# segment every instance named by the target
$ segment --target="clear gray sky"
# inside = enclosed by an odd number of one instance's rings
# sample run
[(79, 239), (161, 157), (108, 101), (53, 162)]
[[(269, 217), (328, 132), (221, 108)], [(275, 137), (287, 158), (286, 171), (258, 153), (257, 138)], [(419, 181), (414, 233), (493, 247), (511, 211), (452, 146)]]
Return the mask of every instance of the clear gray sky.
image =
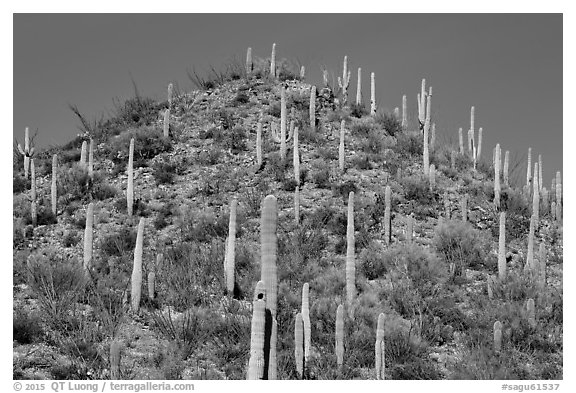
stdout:
[(201, 72), (213, 64), (217, 69), (233, 57), (243, 59), (248, 46), (252, 46), (254, 56), (268, 57), (272, 43), (277, 42), (278, 56), (299, 61), (306, 66), (308, 79), (320, 84), (322, 64), (337, 73), (341, 72), (343, 55), (348, 55), (352, 73), (352, 97), (355, 93), (357, 66), (363, 69), (365, 98), (369, 93), (369, 73), (376, 72), (377, 101), (386, 108), (400, 107), (402, 94), (407, 94), (409, 111), (414, 115), (421, 78), (425, 77), (434, 90), (433, 115), (439, 133), (456, 139), (458, 127), (468, 130), (470, 105), (476, 107), (476, 126), (484, 129), (483, 156), (491, 158), (492, 147), (499, 142), (502, 148), (525, 158), (528, 147), (533, 147), (533, 158), (542, 153), (544, 165), (544, 182), (548, 188), (555, 170), (562, 170), (562, 14), (108, 14), (14, 14), (14, 25), (14, 137), (22, 141), (25, 126), (39, 130), (38, 146), (65, 143), (77, 134), (77, 122), (67, 104), (74, 103), (91, 118), (112, 110), (112, 98), (129, 98), (132, 94), (131, 76), (136, 82), (141, 94), (162, 99), (168, 82), (177, 82), (183, 89), (193, 89), (185, 70), (194, 66)]

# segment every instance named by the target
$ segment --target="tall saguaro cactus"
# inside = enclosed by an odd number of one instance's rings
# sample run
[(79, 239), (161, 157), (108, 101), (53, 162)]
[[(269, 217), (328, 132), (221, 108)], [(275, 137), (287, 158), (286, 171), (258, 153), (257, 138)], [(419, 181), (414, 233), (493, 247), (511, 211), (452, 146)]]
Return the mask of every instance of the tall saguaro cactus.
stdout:
[(421, 130), (424, 125), (426, 114), (426, 95), (427, 97), (426, 88), (426, 81), (424, 77), (421, 82), (421, 91), (419, 95), (418, 96), (418, 102), (419, 104), (418, 109), (419, 109), (418, 113), (418, 117), (420, 125)]
[(88, 149), (88, 175), (91, 179), (93, 178), (94, 166), (94, 142), (92, 138), (91, 137)]
[(257, 125), (256, 142), (256, 146), (257, 164), (259, 168), (261, 167), (263, 162), (262, 151), (262, 115), (259, 120)]
[(385, 211), (384, 215), (385, 235), (385, 240), (386, 244), (391, 244), (391, 189), (388, 184), (385, 189)]
[(237, 202), (237, 198), (233, 197), (230, 202), (229, 230), (228, 236), (228, 240), (226, 252), (226, 260), (227, 264), (226, 271), (226, 286), (228, 294), (232, 296), (234, 292), (235, 280), (235, 251), (236, 229), (236, 220)]
[(163, 135), (166, 139), (167, 138), (169, 137), (170, 121), (170, 109), (166, 109), (164, 113), (163, 128)]
[(171, 83), (169, 83), (167, 89), (167, 96), (168, 106), (169, 110), (172, 106), (173, 98), (173, 84)]
[(340, 304), (337, 309), (336, 317), (335, 334), (335, 350), (337, 361), (338, 368), (343, 366), (344, 350), (344, 307)]
[(424, 126), (424, 131), (423, 138), (424, 136), (423, 147), (423, 163), (424, 175), (427, 176), (429, 175), (429, 153), (428, 138), (430, 126), (430, 115), (431, 99), (431, 95), (427, 96), (426, 112), (426, 116)]
[(295, 319), (294, 337), (295, 355), (295, 359), (296, 369), (299, 379), (303, 379), (304, 369), (304, 330), (302, 314), (298, 313)]
[(300, 185), (300, 164), (299, 147), (298, 130), (298, 126), (294, 126), (293, 137), (293, 162), (294, 174), (295, 180), (297, 185)]
[(500, 207), (500, 194), (501, 190), (500, 183), (500, 170), (501, 160), (500, 156), (501, 152), (499, 143), (498, 145), (497, 143), (495, 153), (495, 161), (494, 172), (495, 170), (494, 179), (494, 204), (498, 210)]
[(340, 134), (339, 155), (339, 168), (341, 172), (345, 172), (345, 120), (341, 120)]
[(298, 227), (300, 220), (300, 193), (299, 186), (296, 186), (294, 196), (294, 209), (295, 223)]
[(505, 153), (504, 163), (503, 168), (503, 181), (505, 186), (509, 186), (509, 153), (508, 149)]
[(459, 153), (460, 155), (464, 155), (463, 135), (463, 130), (460, 126), (458, 133), (459, 139)]
[(531, 217), (529, 230), (528, 241), (528, 246), (527, 253), (526, 262), (524, 270), (533, 274), (534, 270), (534, 243), (535, 221), (535, 217), (533, 214)]
[(475, 135), (474, 137), (475, 129), (475, 107), (471, 105), (470, 114), (470, 121), (469, 142), (469, 152), (472, 153), (472, 144), (473, 146)]
[(498, 260), (498, 266), (499, 278), (502, 282), (506, 279), (507, 273), (506, 259), (505, 252), (505, 232), (506, 212), (500, 212), (499, 229), (499, 237)]
[(531, 172), (531, 154), (532, 150), (530, 147), (528, 150), (528, 158), (527, 169), (526, 182), (526, 186), (528, 187), (530, 186), (530, 182), (532, 177)]
[(375, 358), (376, 380), (385, 380), (385, 354), (384, 327), (385, 317), (384, 313), (380, 313), (378, 317), (376, 336), (375, 349)]
[(535, 305), (534, 299), (530, 297), (527, 301), (527, 319), (529, 326), (533, 329), (537, 328), (536, 327)]
[(258, 380), (264, 378), (265, 356), (264, 352), (265, 336), (265, 318), (266, 300), (265, 285), (263, 281), (259, 281), (256, 286), (256, 291), (253, 302), (253, 311), (251, 325), (250, 358), (249, 358), (247, 378), (249, 380)]
[(376, 103), (375, 84), (375, 74), (373, 71), (371, 74), (371, 108), (370, 113), (372, 116), (376, 114)]
[(34, 147), (30, 147), (30, 142), (29, 129), (27, 126), (25, 129), (24, 145), (23, 149), (19, 143), (17, 146), (18, 150), (23, 157), (24, 161), (24, 173), (26, 180), (28, 177), (30, 163), (30, 160), (33, 155), (34, 151)]
[(83, 141), (81, 147), (80, 163), (79, 161), (80, 166), (84, 169), (87, 169), (87, 142), (85, 141)]
[(348, 90), (350, 79), (351, 74), (348, 70), (348, 60), (347, 56), (344, 56), (343, 67), (343, 72), (342, 77), (338, 77), (338, 84), (342, 91), (342, 106), (345, 106), (347, 102), (348, 94)]
[(34, 159), (30, 159), (31, 182), (31, 213), (32, 225), (35, 227), (37, 223), (37, 190), (36, 185), (35, 166)]
[(252, 72), (253, 68), (252, 53), (252, 48), (250, 47), (247, 48), (246, 59), (246, 73), (248, 77)]
[(303, 323), (304, 333), (304, 356), (305, 366), (308, 362), (310, 357), (311, 341), (311, 326), (310, 317), (309, 288), (309, 284), (304, 282), (302, 289), (302, 302), (301, 311)]
[(533, 190), (532, 213), (534, 220), (535, 229), (537, 229), (539, 225), (539, 203), (540, 199), (539, 186), (539, 174), (538, 170), (539, 166), (538, 162), (534, 162)]
[(132, 216), (133, 212), (134, 188), (133, 160), (134, 158), (134, 138), (132, 138), (130, 142), (129, 153), (129, 158), (127, 168), (127, 212), (129, 216)]
[(309, 109), (310, 125), (311, 129), (314, 133), (315, 130), (316, 124), (316, 103), (315, 105), (316, 97), (316, 86), (311, 86), (310, 99)]
[(359, 66), (357, 73), (357, 81), (356, 100), (356, 105), (361, 105), (362, 100), (361, 95), (361, 69)]
[(500, 321), (496, 321), (493, 326), (493, 331), (494, 351), (498, 353), (501, 349), (502, 345), (502, 324)]
[(481, 126), (478, 131), (478, 144), (475, 156), (477, 161), (478, 161), (481, 155), (482, 141), (483, 128)]
[(83, 266), (85, 270), (90, 269), (92, 264), (93, 248), (93, 228), (94, 212), (94, 208), (93, 203), (90, 203), (87, 208), (86, 212), (86, 216), (84, 238), (84, 243)]
[(402, 120), (401, 125), (403, 128), (407, 127), (407, 97), (408, 96), (404, 95), (402, 97)]
[(273, 43), (271, 55), (270, 74), (274, 79), (277, 75), (276, 74), (276, 43)]
[(145, 218), (141, 217), (139, 223), (137, 233), (136, 243), (134, 251), (134, 258), (133, 269), (131, 277), (131, 308), (133, 312), (137, 313), (139, 310), (141, 296), (142, 284), (142, 270), (143, 248), (143, 241), (145, 222)]
[(284, 85), (281, 88), (281, 122), (280, 129), (281, 133), (280, 138), (280, 153), (282, 162), (285, 162), (286, 156), (286, 138), (287, 118), (286, 95), (286, 91)]
[(355, 276), (355, 244), (354, 221), (354, 193), (352, 190), (349, 194), (348, 203), (347, 226), (347, 240), (346, 263), (346, 296), (348, 309), (350, 314), (353, 307), (353, 303), (356, 295)]
[(540, 153), (538, 156), (538, 170), (539, 168), (538, 177), (538, 187), (539, 191), (541, 191), (543, 187), (542, 172), (543, 172), (542, 163), (542, 157)]
[(562, 189), (561, 172), (557, 170), (556, 175), (556, 181), (555, 185), (556, 197), (555, 203), (556, 201), (556, 206), (555, 212), (557, 222), (558, 221), (562, 221), (562, 207), (563, 203), (562, 196)]
[(52, 160), (52, 168), (51, 191), (51, 206), (53, 215), (56, 216), (57, 214), (57, 154), (54, 154)]

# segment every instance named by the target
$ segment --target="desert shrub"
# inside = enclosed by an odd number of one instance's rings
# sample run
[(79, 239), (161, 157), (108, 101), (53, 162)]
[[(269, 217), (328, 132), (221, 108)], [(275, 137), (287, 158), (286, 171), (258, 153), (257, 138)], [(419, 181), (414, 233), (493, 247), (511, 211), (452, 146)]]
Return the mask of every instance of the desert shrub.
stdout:
[(147, 166), (150, 159), (161, 153), (170, 151), (172, 148), (172, 144), (169, 138), (165, 138), (162, 132), (154, 127), (144, 127), (137, 129), (131, 129), (110, 140), (103, 152), (105, 156), (116, 164), (121, 164), (125, 166), (128, 162), (130, 141), (134, 137), (134, 167)]
[(156, 229), (159, 230), (164, 228), (170, 224), (169, 219), (173, 214), (175, 206), (173, 202), (169, 201), (169, 202), (162, 204), (162, 206), (154, 220), (153, 224)]
[(312, 169), (309, 173), (308, 178), (314, 183), (315, 183), (318, 188), (328, 189), (331, 185), (330, 178), (330, 168), (329, 164), (322, 160), (317, 160), (312, 163)]
[(234, 107), (244, 104), (248, 103), (250, 100), (249, 96), (246, 93), (242, 92), (238, 92), (230, 104), (230, 105)]
[(74, 246), (80, 242), (81, 238), (78, 234), (78, 230), (74, 230), (70, 231), (67, 231), (63, 237), (62, 239), (62, 243), (66, 248)]
[(433, 243), (435, 249), (448, 265), (454, 265), (454, 276), (462, 276), (466, 268), (472, 268), (482, 266), (492, 266), (494, 261), (488, 257), (487, 243), (482, 235), (468, 223), (457, 220), (450, 220), (436, 227)]
[(387, 270), (384, 259), (385, 248), (375, 241), (372, 241), (360, 254), (358, 260), (359, 273), (369, 280), (373, 280), (384, 276)]
[(172, 184), (176, 173), (176, 166), (177, 165), (162, 161), (156, 161), (153, 166), (153, 175), (155, 179), (157, 185), (162, 184)]
[(360, 170), (367, 170), (371, 168), (370, 157), (370, 156), (364, 153), (362, 153), (352, 157), (351, 164), (354, 167)]
[(113, 186), (109, 184), (97, 175), (98, 181), (92, 183), (92, 188), (91, 193), (94, 199), (101, 201), (115, 197), (118, 193), (118, 190)]
[(132, 252), (134, 250), (136, 242), (136, 230), (129, 228), (120, 228), (118, 231), (103, 237), (99, 245), (99, 249), (104, 259), (113, 256), (121, 256), (126, 253)]
[[(228, 214), (221, 214), (217, 216), (210, 210), (199, 212), (191, 206), (187, 206), (182, 209), (176, 220), (176, 229), (180, 236), (181, 241), (190, 241), (202, 243), (208, 243), (214, 238), (225, 238), (228, 233)], [(240, 211), (237, 214), (237, 237), (242, 237), (242, 229), (241, 224), (244, 218)]]
[(203, 129), (199, 131), (199, 138), (204, 140), (206, 139), (210, 139), (221, 140), (222, 136), (222, 131), (220, 128), (216, 127), (212, 127), (205, 130)]
[(239, 127), (234, 127), (232, 130), (224, 134), (223, 145), (228, 149), (235, 153), (246, 150), (247, 146), (246, 142), (247, 138), (246, 132), (243, 128)]
[(404, 194), (406, 199), (414, 202), (421, 205), (431, 205), (435, 203), (437, 199), (437, 194), (430, 190), (429, 181), (427, 177), (420, 175), (416, 176), (404, 177), (401, 182), (404, 190)]
[(35, 314), (28, 312), (21, 308), (17, 308), (14, 310), (13, 321), (13, 339), (21, 344), (29, 344), (40, 341), (42, 339), (43, 331), (40, 318)]
[(349, 193), (351, 192), (355, 192), (355, 194), (358, 190), (358, 187), (356, 185), (352, 180), (348, 180), (348, 181), (335, 184), (333, 184), (332, 189), (334, 196), (338, 197), (342, 197), (347, 204), (347, 202), (349, 197)]
[(219, 160), (222, 155), (222, 150), (217, 147), (212, 147), (206, 151), (202, 150), (198, 155), (197, 161), (201, 165), (209, 166), (217, 164)]
[(521, 238), (528, 232), (531, 214), (531, 207), (528, 201), (522, 192), (522, 191), (510, 188), (504, 188), (501, 193), (501, 207), (503, 211), (506, 211), (506, 235), (511, 238)]
[(373, 120), (370, 118), (366, 119), (363, 119), (355, 121), (351, 124), (350, 129), (350, 134), (355, 136), (364, 137), (368, 137), (371, 131), (375, 130)]
[(374, 116), (374, 120), (376, 124), (384, 128), (389, 135), (394, 136), (402, 132), (401, 121), (393, 114), (382, 111), (377, 111), (376, 115)]
[(420, 157), (423, 153), (423, 138), (419, 132), (411, 132), (409, 133), (401, 133), (395, 134), (397, 141), (395, 151), (401, 156), (405, 158), (410, 158), (416, 156)]
[(31, 188), (31, 181), (22, 175), (18, 173), (14, 173), (13, 178), (13, 193), (21, 193)]
[(350, 116), (358, 118), (360, 118), (370, 113), (364, 104), (356, 104), (355, 102), (350, 104)]
[(287, 163), (289, 160), (283, 162), (278, 151), (273, 153), (269, 154), (267, 159), (266, 166), (266, 171), (273, 176), (274, 179), (279, 182), (283, 182), (285, 177), (285, 173), (287, 168)]

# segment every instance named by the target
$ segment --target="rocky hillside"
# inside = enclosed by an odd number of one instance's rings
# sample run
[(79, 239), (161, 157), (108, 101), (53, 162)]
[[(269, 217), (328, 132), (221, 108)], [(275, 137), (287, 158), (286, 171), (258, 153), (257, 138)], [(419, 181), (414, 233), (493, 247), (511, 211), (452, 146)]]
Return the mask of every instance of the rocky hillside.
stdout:
[[(327, 83), (314, 89), (302, 76), (281, 63), (277, 77), (257, 65), (249, 72), (232, 68), (218, 78), (197, 81), (201, 89), (188, 93), (170, 90), (167, 101), (157, 102), (139, 95), (121, 104), (112, 118), (90, 123), (79, 112), (83, 133), (65, 146), (34, 152), (32, 176), (25, 176), (22, 154), (14, 154), (14, 321), (13, 370), (14, 379), (243, 379), (247, 377), (289, 379), (562, 379), (562, 223), (555, 212), (560, 203), (554, 192), (509, 184), (506, 164), (496, 180), (490, 145), (481, 152), (441, 144), (436, 137), (453, 131), (435, 130), (433, 105), (428, 120), (422, 123), (415, 117), (370, 110)], [(284, 159), (281, 150), (283, 112), (287, 139)], [(265, 197), (275, 202), (266, 216), (261, 210)], [(55, 215), (52, 210), (53, 177), (56, 181)], [(311, 89), (315, 122), (310, 120)], [(144, 226), (140, 238), (136, 235), (139, 223)], [(270, 272), (275, 265), (276, 283)], [(261, 145), (261, 164), (256, 146)]]

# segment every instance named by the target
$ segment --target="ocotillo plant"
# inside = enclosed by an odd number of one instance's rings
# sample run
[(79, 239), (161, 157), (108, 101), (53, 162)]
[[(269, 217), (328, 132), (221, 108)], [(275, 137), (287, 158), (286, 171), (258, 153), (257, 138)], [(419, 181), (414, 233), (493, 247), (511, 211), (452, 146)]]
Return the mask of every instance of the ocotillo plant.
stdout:
[(314, 133), (315, 130), (316, 122), (316, 107), (315, 103), (316, 97), (316, 86), (312, 86), (311, 88), (310, 99), (309, 109), (310, 125), (311, 129)]
[(353, 303), (356, 295), (355, 274), (355, 243), (354, 220), (354, 193), (352, 190), (349, 194), (348, 203), (347, 226), (347, 239), (346, 262), (346, 296), (349, 313), (351, 316), (352, 314)]
[(94, 164), (94, 142), (92, 138), (90, 140), (88, 151), (88, 175), (91, 179), (93, 178)]
[(495, 153), (495, 161), (494, 172), (495, 170), (494, 179), (494, 204), (498, 210), (500, 207), (500, 194), (501, 190), (500, 183), (500, 167), (501, 163), (500, 152), (500, 145), (497, 143)]
[(372, 116), (376, 114), (376, 104), (375, 85), (375, 75), (373, 71), (371, 74), (371, 109), (370, 113)]
[(233, 197), (230, 202), (229, 230), (228, 237), (226, 260), (227, 260), (226, 275), (226, 288), (229, 295), (233, 296), (234, 291), (235, 279), (235, 251), (236, 229), (236, 221), (237, 199)]
[(294, 174), (295, 180), (297, 185), (300, 185), (300, 159), (299, 152), (298, 127), (296, 126), (294, 127), (293, 136), (293, 162)]
[(164, 113), (163, 128), (163, 135), (166, 139), (167, 138), (169, 137), (170, 121), (170, 109), (166, 109)]
[(311, 326), (310, 317), (309, 288), (309, 284), (304, 282), (302, 290), (302, 300), (301, 311), (303, 323), (304, 333), (304, 354), (305, 368), (308, 363), (310, 357), (311, 341)]
[(304, 371), (304, 331), (302, 313), (297, 313), (295, 320), (294, 337), (295, 355), (295, 359), (296, 369), (299, 379), (302, 379)]
[(534, 273), (534, 243), (535, 221), (535, 215), (531, 215), (530, 226), (528, 238), (528, 245), (526, 263), (524, 268), (525, 272)]
[(407, 127), (407, 99), (406, 95), (403, 95), (402, 100), (402, 120), (401, 125), (403, 128)]
[(344, 56), (343, 67), (343, 72), (342, 77), (338, 77), (338, 82), (339, 86), (342, 91), (342, 106), (345, 106), (347, 102), (348, 94), (348, 90), (350, 79), (351, 74), (348, 70), (348, 61), (347, 56)]
[(23, 157), (24, 161), (24, 175), (27, 180), (28, 177), (30, 163), (30, 160), (34, 153), (34, 147), (30, 147), (29, 127), (25, 127), (24, 150), (19, 143), (17, 146), (18, 150)]
[(531, 177), (531, 153), (532, 149), (530, 147), (528, 150), (528, 159), (527, 168), (526, 183), (527, 188), (528, 186), (529, 188), (532, 175)]
[(493, 331), (494, 351), (498, 352), (501, 350), (502, 344), (502, 324), (500, 321), (496, 321), (493, 327)]
[(93, 228), (94, 212), (94, 208), (93, 203), (90, 203), (87, 208), (86, 213), (85, 227), (84, 238), (84, 243), (83, 266), (85, 270), (91, 269), (91, 265), (93, 253)]
[(256, 146), (257, 164), (259, 168), (261, 167), (263, 162), (262, 153), (262, 115), (259, 120), (257, 125), (256, 142)]
[(110, 345), (110, 354), (109, 358), (110, 364), (110, 379), (115, 380), (120, 380), (121, 378), (120, 372), (121, 358), (121, 342), (117, 340), (113, 340)]
[(57, 214), (57, 154), (54, 154), (53, 157), (52, 161), (52, 165), (51, 198), (51, 202), (52, 212), (55, 217)]
[(385, 235), (385, 240), (386, 244), (391, 244), (391, 189), (388, 184), (385, 189), (385, 211), (384, 215)]
[(529, 326), (533, 329), (537, 328), (536, 327), (535, 307), (535, 303), (533, 298), (529, 298), (527, 301), (527, 306), (526, 304), (527, 312), (527, 319)]
[(339, 155), (339, 168), (341, 172), (345, 172), (345, 120), (341, 120), (340, 134)]
[(479, 161), (480, 155), (481, 157), (482, 139), (483, 129), (481, 126), (478, 131), (478, 141), (477, 148), (475, 156), (477, 161)]
[(87, 142), (85, 141), (83, 141), (81, 147), (81, 154), (79, 164), (83, 169), (87, 169)]
[(134, 149), (134, 138), (132, 138), (130, 142), (129, 153), (129, 158), (127, 168), (127, 212), (130, 217), (133, 213), (134, 187), (133, 165)]
[(356, 105), (361, 105), (361, 69), (359, 66), (357, 73), (357, 82), (356, 101)]
[(137, 233), (137, 237), (134, 252), (134, 258), (133, 269), (131, 277), (131, 308), (133, 312), (137, 313), (139, 310), (142, 285), (142, 270), (143, 248), (143, 238), (144, 234), (145, 218), (141, 217), (139, 223)]
[(267, 378), (270, 379), (276, 379), (277, 370), (276, 359), (276, 340), (277, 328), (276, 319), (277, 297), (277, 267), (276, 263), (277, 253), (277, 237), (276, 233), (277, 223), (277, 202), (276, 197), (272, 195), (268, 195), (263, 202), (261, 217), (261, 280), (265, 283), (266, 297), (266, 308), (271, 312), (272, 326), (272, 331), (270, 339), (270, 349)]
[(275, 78), (276, 76), (276, 43), (273, 43), (272, 49), (271, 56), (270, 73), (271, 77)]
[(537, 161), (534, 165), (533, 188), (532, 214), (534, 219), (535, 231), (539, 225), (539, 203), (540, 199), (539, 190), (538, 170), (539, 166)]
[(423, 153), (423, 163), (424, 175), (427, 176), (429, 175), (429, 153), (428, 138), (430, 126), (430, 114), (431, 98), (430, 94), (427, 98), (426, 112), (426, 116), (424, 126), (424, 130)]
[(463, 135), (463, 131), (461, 127), (460, 127), (458, 132), (459, 140), (459, 151), (460, 155), (464, 155)]
[(504, 163), (503, 168), (503, 181), (505, 186), (509, 186), (509, 153), (508, 149), (505, 153)]
[(253, 302), (253, 312), (251, 326), (250, 356), (249, 360), (247, 378), (249, 380), (256, 380), (263, 379), (265, 374), (265, 356), (264, 352), (265, 334), (265, 310), (266, 306), (265, 285), (262, 281), (259, 281), (256, 286), (256, 290)]
[(35, 170), (35, 166), (34, 159), (30, 160), (31, 183), (31, 213), (32, 225), (35, 227), (37, 223), (37, 201), (36, 203), (37, 197), (36, 181)]
[(167, 89), (167, 96), (168, 106), (169, 110), (172, 106), (173, 96), (173, 84), (171, 83), (169, 83)]
[(286, 136), (287, 118), (286, 97), (286, 93), (285, 88), (283, 85), (281, 88), (281, 114), (280, 137), (280, 153), (282, 162), (285, 162), (286, 154)]
[(252, 53), (252, 48), (250, 47), (247, 48), (246, 59), (246, 74), (249, 76), (252, 72), (253, 68)]
[(385, 380), (385, 356), (384, 325), (385, 315), (381, 312), (378, 317), (377, 326), (375, 348), (375, 362), (376, 380)]
[(335, 350), (337, 361), (338, 368), (343, 366), (344, 350), (344, 309), (343, 305), (339, 305), (337, 309), (335, 331)]
[(503, 282), (506, 278), (507, 274), (506, 258), (505, 253), (505, 229), (506, 215), (505, 211), (500, 213), (499, 232), (499, 237), (498, 260), (498, 264), (499, 280)]
[(300, 218), (300, 193), (299, 186), (296, 186), (294, 196), (294, 209), (295, 223), (298, 227), (299, 224)]
[(556, 203), (555, 210), (556, 220), (558, 221), (562, 221), (562, 191), (561, 172), (557, 170), (556, 175), (556, 182), (555, 186), (556, 194)]

